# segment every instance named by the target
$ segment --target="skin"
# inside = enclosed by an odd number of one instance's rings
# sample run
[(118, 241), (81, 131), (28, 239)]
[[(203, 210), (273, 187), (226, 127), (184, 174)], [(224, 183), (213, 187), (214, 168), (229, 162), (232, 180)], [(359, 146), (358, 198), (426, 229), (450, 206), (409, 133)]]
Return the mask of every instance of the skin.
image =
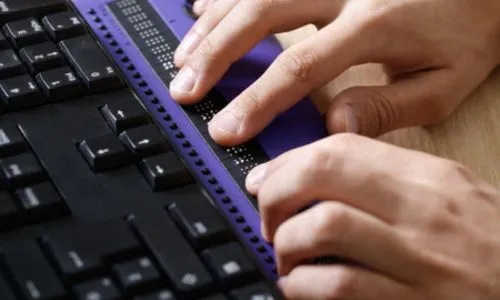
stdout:
[[(312, 23), (320, 29), (315, 35), (283, 52), (259, 79), (235, 99), (209, 123), (209, 131), (214, 140), (223, 145), (239, 144), (255, 136), (280, 113), (313, 91), (323, 86), (351, 66), (370, 62), (383, 64), (391, 82), (385, 86), (351, 88), (335, 96), (326, 117), (326, 124), (332, 135), (319, 141), (288, 152), (252, 171), (247, 178), (247, 190), (258, 196), (264, 237), (274, 245), (281, 277), (280, 286), (287, 299), (419, 299), (500, 300), (500, 192), (457, 163), (369, 139), (397, 128), (433, 124), (447, 117), (497, 66), (500, 59), (500, 2), (493, 0), (406, 0), (400, 1), (358, 0), (207, 0), (195, 4), (195, 11), (201, 15), (177, 50), (175, 60), (181, 71), (170, 87), (172, 97), (182, 104), (196, 103), (221, 78), (232, 62), (240, 58), (265, 36)], [(319, 266), (308, 262), (323, 255), (343, 258), (339, 263)], [(296, 213), (316, 199), (323, 201), (300, 213)]]

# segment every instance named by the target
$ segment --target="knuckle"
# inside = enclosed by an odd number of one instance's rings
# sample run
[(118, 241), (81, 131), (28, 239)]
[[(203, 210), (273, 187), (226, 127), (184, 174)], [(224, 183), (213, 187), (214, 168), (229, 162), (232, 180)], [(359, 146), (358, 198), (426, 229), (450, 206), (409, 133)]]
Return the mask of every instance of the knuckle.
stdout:
[(357, 279), (354, 272), (348, 268), (339, 266), (332, 274), (331, 283), (330, 288), (325, 296), (326, 299), (331, 300), (349, 299), (354, 290), (356, 286)]
[(330, 155), (334, 161), (333, 163), (340, 164), (356, 149), (359, 144), (360, 137), (358, 135), (351, 133), (338, 133), (340, 134), (333, 135), (325, 145), (329, 151)]
[(368, 100), (369, 98), (369, 105), (372, 105), (374, 113), (374, 119), (371, 126), (373, 126), (372, 131), (374, 136), (378, 136), (388, 131), (396, 128), (398, 124), (398, 117), (402, 114), (397, 109), (391, 100), (387, 98), (384, 94), (380, 92), (376, 89), (369, 89)]
[(315, 59), (313, 55), (310, 50), (305, 50), (302, 48), (292, 47), (278, 57), (276, 63), (279, 69), (285, 74), (292, 76), (292, 78), (300, 83), (304, 83), (308, 85), (312, 85), (312, 75), (314, 71)]
[(348, 231), (350, 223), (350, 217), (349, 212), (345, 206), (339, 203), (329, 202), (331, 203), (320, 204), (315, 207), (313, 218), (314, 222), (312, 228), (313, 233), (316, 237), (316, 247), (325, 243), (332, 244), (341, 244), (341, 239), (345, 232)]
[(219, 55), (217, 55), (218, 49), (215, 42), (211, 36), (210, 35), (205, 38), (196, 51), (197, 52), (197, 56), (201, 58), (201, 61), (205, 62), (205, 64), (212, 64), (218, 59)]
[(276, 4), (277, 0), (240, 0), (240, 1), (244, 6), (246, 11), (251, 15), (255, 17), (261, 18), (266, 15), (267, 15), (271, 8)]

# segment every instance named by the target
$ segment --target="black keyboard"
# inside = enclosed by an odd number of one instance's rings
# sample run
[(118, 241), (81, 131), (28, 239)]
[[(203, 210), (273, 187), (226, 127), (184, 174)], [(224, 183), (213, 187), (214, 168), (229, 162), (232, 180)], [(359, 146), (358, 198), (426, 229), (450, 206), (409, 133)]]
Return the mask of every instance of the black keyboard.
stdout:
[(236, 237), (231, 227), (173, 149), (169, 140), (122, 78), (121, 74), (89, 32), (86, 22), (62, 0), (0, 0), (0, 296), (1, 300), (41, 300), (74, 299), (90, 300), (121, 299), (152, 300), (195, 299), (270, 300), (280, 298), (274, 286), (263, 274), (254, 259)]

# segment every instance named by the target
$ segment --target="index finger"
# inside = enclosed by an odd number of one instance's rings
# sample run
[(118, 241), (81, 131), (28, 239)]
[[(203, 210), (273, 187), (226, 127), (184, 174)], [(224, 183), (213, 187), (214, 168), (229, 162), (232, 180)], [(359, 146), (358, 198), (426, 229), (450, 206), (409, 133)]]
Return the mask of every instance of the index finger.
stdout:
[(242, 143), (255, 136), (262, 130), (277, 116), (295, 104), (306, 96), (313, 90), (326, 84), (352, 65), (362, 63), (366, 58), (365, 53), (368, 53), (367, 42), (349, 28), (354, 26), (349, 19), (339, 17), (336, 21), (319, 31), (313, 36), (283, 52), (263, 75), (215, 116), (209, 125), (210, 134), (215, 141), (224, 145), (234, 145)]

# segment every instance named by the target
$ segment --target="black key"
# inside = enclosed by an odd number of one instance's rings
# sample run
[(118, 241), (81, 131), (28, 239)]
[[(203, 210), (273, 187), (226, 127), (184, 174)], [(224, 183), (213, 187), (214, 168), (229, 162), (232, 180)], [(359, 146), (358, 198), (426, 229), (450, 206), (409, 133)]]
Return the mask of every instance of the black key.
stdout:
[(137, 103), (135, 98), (131, 99), (125, 99), (120, 103), (111, 105), (107, 104), (101, 108), (101, 112), (107, 123), (108, 123), (115, 133), (119, 133), (124, 130), (136, 127), (150, 123), (150, 120), (146, 111)]
[[(11, 195), (5, 191), (0, 191), (0, 230), (12, 228), (17, 226), (21, 224), (21, 218), (20, 213), (17, 208)], [(1, 296), (0, 299), (4, 299)]]
[(159, 273), (149, 258), (144, 257), (131, 261), (116, 265), (113, 267), (113, 271), (120, 284), (128, 294), (134, 294), (143, 291), (147, 291), (161, 283), (161, 278)]
[(153, 211), (146, 215), (138, 215), (130, 219), (131, 223), (155, 257), (160, 266), (170, 279), (175, 289), (184, 294), (199, 294), (204, 295), (214, 289), (214, 282), (209, 273), (205, 268), (203, 264), (177, 227), (167, 214), (159, 211)]
[(9, 42), (1, 32), (0, 33), (0, 50), (9, 49), (10, 47), (11, 46)]
[(9, 1), (2, 1), (0, 8), (0, 24), (13, 20), (35, 16), (39, 17), (51, 13), (66, 9), (65, 0), (42, 0), (44, 1), (36, 0), (11, 0)]
[[(0, 271), (0, 299), (5, 300), (17, 300), (17, 299), (14, 295), (14, 294), (6, 280), (5, 276)], [(0, 205), (1, 207), (1, 203)], [(1, 216), (0, 218), (1, 220)]]
[(80, 35), (85, 33), (84, 27), (83, 23), (77, 15), (69, 11), (65, 11), (67, 12), (63, 12), (47, 16), (42, 19), (42, 23), (49, 34), (54, 41), (59, 41)]
[(23, 74), (25, 73), (22, 63), (14, 51), (10, 50), (0, 51), (0, 77), (1, 79)]
[(66, 295), (65, 291), (61, 283), (58, 279), (54, 270), (52, 269), (35, 241), (29, 241), (15, 246), (8, 250), (4, 255), (3, 260), (13, 279), (21, 293), (24, 299), (31, 300), (49, 300), (64, 299)]
[(232, 300), (275, 300), (284, 299), (280, 295), (275, 289), (270, 287), (265, 283), (261, 282), (262, 283), (257, 283), (253, 285), (236, 290), (230, 292), (230, 296)]
[(114, 89), (123, 86), (123, 84), (113, 66), (93, 39), (89, 36), (82, 36), (63, 41), (59, 44), (62, 51), (75, 69), (82, 80), (86, 88), (92, 92), (96, 92)]
[(170, 148), (169, 144), (166, 139), (161, 133), (155, 125), (151, 124), (127, 130), (121, 133), (119, 137), (122, 142), (126, 145), (128, 149), (138, 157), (142, 158), (148, 156), (159, 154), (163, 152), (167, 152)]
[(34, 222), (59, 217), (65, 215), (67, 211), (66, 206), (61, 197), (50, 183), (48, 182), (20, 189), (15, 191), (15, 195), (22, 207), (26, 212), (26, 217), (29, 221)]
[(78, 299), (83, 300), (115, 300), (121, 299), (120, 294), (117, 288), (110, 278), (104, 277), (99, 279), (88, 282), (78, 285), (74, 287), (74, 291)]
[(5, 123), (0, 126), (0, 157), (5, 157), (22, 153), (28, 150), (28, 145), (26, 141), (17, 126), (13, 124)]
[(177, 299), (173, 293), (172, 291), (166, 289), (150, 294), (133, 298), (135, 300), (175, 300)]
[(28, 67), (28, 68), (33, 76), (37, 73), (61, 66), (63, 66), (65, 62), (63, 57), (54, 43), (50, 42), (43, 43), (23, 48), (20, 52), (20, 56), (23, 61)]
[(79, 80), (75, 75), (72, 70), (68, 67), (64, 67), (40, 73), (36, 76), (36, 80), (42, 89), (45, 95), (49, 100), (49, 101), (54, 102), (68, 99), (69, 98), (77, 98), (84, 95), (85, 92)]
[(45, 33), (41, 24), (34, 18), (30, 18), (17, 21), (10, 22), (4, 25), (3, 31), (7, 39), (18, 49), (28, 45), (39, 43), (47, 40), (48, 38)]
[(223, 284), (231, 286), (242, 285), (256, 278), (258, 271), (255, 265), (245, 253), (243, 248), (237, 242), (233, 242), (213, 248), (207, 249), (202, 252), (202, 256)]
[(95, 172), (99, 172), (127, 165), (132, 162), (132, 156), (120, 142), (116, 136), (112, 135), (103, 136), (85, 140), (79, 144), (79, 149), (91, 167)]
[(55, 262), (62, 275), (70, 281), (78, 279), (92, 277), (105, 271), (105, 261), (112, 261), (127, 258), (141, 251), (141, 246), (126, 223), (121, 220), (114, 220), (102, 223), (86, 227), (70, 228), (63, 229), (59, 232), (43, 237), (43, 243), (48, 252)]
[(206, 197), (201, 192), (197, 194), (187, 196), (174, 202), (169, 208), (171, 215), (191, 241), (195, 245), (199, 248), (205, 248), (225, 241), (231, 236), (231, 232), (229, 228), (222, 218), (219, 212), (214, 208)]
[(1, 96), (5, 102), (9, 110), (18, 110), (43, 104), (47, 101), (40, 91), (36, 84), (30, 76), (22, 76), (20, 77), (16, 77), (0, 81), (0, 86)]
[(26, 153), (15, 156), (6, 158), (0, 161), (1, 177), (9, 188), (19, 188), (42, 181), (46, 178), (44, 171), (34, 155), (30, 153)]
[(182, 163), (173, 152), (169, 152), (156, 156), (143, 159), (140, 163), (140, 169), (144, 176), (155, 192), (171, 189), (181, 186), (187, 185), (193, 182), (193, 180), (188, 171)]

